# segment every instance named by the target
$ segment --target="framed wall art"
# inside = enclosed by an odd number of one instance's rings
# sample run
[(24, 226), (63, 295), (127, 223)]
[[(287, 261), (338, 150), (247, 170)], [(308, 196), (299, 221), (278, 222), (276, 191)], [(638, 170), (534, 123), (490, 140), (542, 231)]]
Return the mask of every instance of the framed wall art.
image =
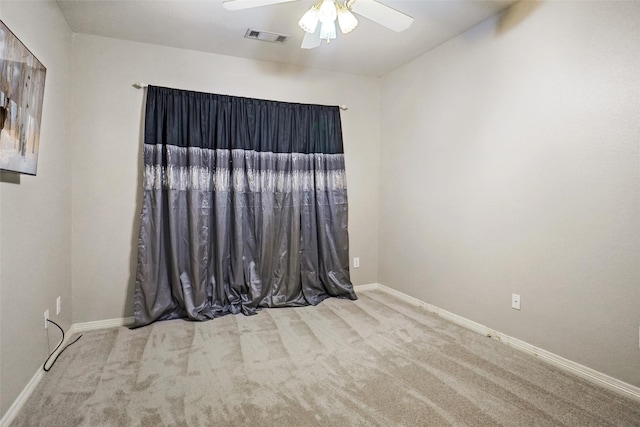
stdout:
[(46, 68), (7, 27), (4, 23), (0, 20), (0, 170), (36, 175), (39, 146), (41, 120), (46, 72)]

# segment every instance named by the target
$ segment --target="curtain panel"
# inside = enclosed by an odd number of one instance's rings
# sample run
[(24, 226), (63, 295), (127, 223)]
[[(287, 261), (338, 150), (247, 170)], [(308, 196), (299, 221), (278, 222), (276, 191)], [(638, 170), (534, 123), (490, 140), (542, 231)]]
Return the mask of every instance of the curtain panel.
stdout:
[(231, 313), (253, 314), (258, 308), (315, 305), (329, 297), (357, 299), (349, 275), (347, 215), (347, 194), (339, 107), (277, 102), (148, 86), (145, 112), (143, 197), (134, 305), (135, 326), (142, 326), (157, 320), (180, 318), (205, 320)]

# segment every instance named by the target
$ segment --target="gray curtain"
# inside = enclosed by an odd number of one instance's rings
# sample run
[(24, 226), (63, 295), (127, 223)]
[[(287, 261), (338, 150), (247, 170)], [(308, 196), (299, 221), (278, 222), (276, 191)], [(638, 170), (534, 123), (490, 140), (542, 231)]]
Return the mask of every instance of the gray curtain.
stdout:
[(144, 143), (144, 188), (134, 305), (135, 327), (159, 320), (182, 318), (205, 320), (231, 313), (253, 314), (258, 308), (315, 305), (328, 297), (357, 298), (349, 278), (346, 183), (339, 107), (286, 103), (195, 92), (149, 86), (147, 90)]

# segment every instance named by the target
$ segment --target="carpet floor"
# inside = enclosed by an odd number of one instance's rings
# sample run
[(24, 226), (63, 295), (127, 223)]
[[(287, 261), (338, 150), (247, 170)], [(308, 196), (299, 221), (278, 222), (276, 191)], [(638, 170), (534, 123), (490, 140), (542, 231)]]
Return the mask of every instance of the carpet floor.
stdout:
[(359, 292), (359, 301), (328, 299), (316, 307), (269, 309), (252, 316), (232, 315), (201, 323), (179, 320), (160, 322), (135, 330), (119, 328), (88, 332), (62, 354), (51, 371), (46, 374), (14, 421), (13, 426), (340, 426), (640, 426), (640, 403), (603, 389), (496, 341), (467, 330), (380, 291)]

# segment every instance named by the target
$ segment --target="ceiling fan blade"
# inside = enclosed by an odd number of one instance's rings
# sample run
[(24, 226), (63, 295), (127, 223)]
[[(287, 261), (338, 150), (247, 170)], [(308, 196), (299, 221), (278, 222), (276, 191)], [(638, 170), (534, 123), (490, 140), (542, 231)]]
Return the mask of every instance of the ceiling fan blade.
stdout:
[(360, 15), (397, 32), (400, 32), (410, 27), (414, 19), (407, 15), (392, 8), (373, 0), (355, 0), (352, 5), (352, 10)]
[(302, 49), (312, 49), (317, 47), (321, 45), (320, 32), (320, 27), (318, 24), (318, 27), (314, 33), (310, 33), (306, 32), (305, 33), (301, 46)]
[(233, 11), (265, 6), (281, 3), (295, 1), (297, 0), (227, 0), (222, 3), (224, 9)]

